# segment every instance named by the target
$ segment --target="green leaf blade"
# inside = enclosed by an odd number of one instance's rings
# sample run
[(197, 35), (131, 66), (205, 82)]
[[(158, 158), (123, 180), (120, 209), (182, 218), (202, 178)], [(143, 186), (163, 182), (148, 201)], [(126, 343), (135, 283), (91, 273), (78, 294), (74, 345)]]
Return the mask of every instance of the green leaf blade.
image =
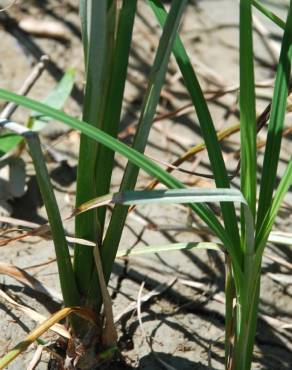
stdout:
[[(165, 185), (170, 188), (177, 189), (184, 188), (184, 185), (170, 174), (161, 168), (139, 152), (133, 149), (104, 133), (100, 130), (85, 122), (69, 116), (65, 113), (28, 98), (0, 89), (0, 98), (10, 101), (12, 101), (29, 109), (36, 110), (57, 120), (67, 125), (72, 128), (80, 131), (92, 139), (97, 141), (106, 146), (112, 150), (117, 152), (129, 159), (134, 164), (150, 175), (156, 178)], [(195, 204), (191, 207), (204, 221), (223, 243), (228, 250), (232, 250), (232, 244), (226, 232), (211, 210), (207, 206)]]
[[(60, 109), (62, 108), (66, 100), (69, 96), (74, 85), (75, 73), (74, 69), (68, 69), (60, 81), (57, 85), (44, 100), (43, 102), (48, 105), (55, 108)], [(19, 144), (24, 140), (21, 136), (10, 133), (5, 132), (0, 134), (0, 157), (4, 155), (12, 150)], [(49, 117), (43, 116), (36, 112), (32, 112), (31, 116), (28, 123), (29, 128), (31, 128), (35, 131), (39, 131), (45, 127), (50, 120)]]
[(257, 0), (253, 0), (252, 3), (255, 8), (256, 8), (263, 14), (273, 22), (277, 25), (284, 30), (285, 30), (285, 22), (275, 14), (265, 7), (261, 2)]
[(253, 61), (252, 19), (251, 1), (249, 0), (240, 0), (240, 94), (239, 98), (240, 108), (240, 125), (241, 147), (241, 190), (249, 205), (253, 215), (255, 218), (256, 200), (256, 184), (257, 180), (256, 175), (257, 171), (256, 158), (256, 121), (255, 98), (254, 68)]
[[(127, 69), (133, 30), (137, 0), (124, 1), (119, 16), (115, 46), (112, 59), (113, 59), (112, 68), (108, 73), (110, 77), (108, 84), (108, 88), (105, 94), (106, 96), (102, 118), (103, 124), (103, 131), (116, 138), (118, 134), (123, 100), (123, 96), (127, 74)], [(96, 188), (96, 195), (98, 196), (109, 192), (112, 173), (114, 165), (114, 152), (103, 146), (100, 146), (97, 157), (96, 166), (95, 170), (97, 175)], [(100, 231), (103, 236), (105, 216), (105, 208), (98, 211), (98, 218), (101, 229)], [(114, 61), (120, 61), (115, 64)]]
[[(170, 12), (160, 40), (156, 55), (151, 70), (148, 84), (143, 101), (137, 129), (133, 144), (133, 148), (140, 152), (144, 152), (160, 95), (161, 89), (164, 81), (169, 59), (176, 33), (179, 26), (181, 17), (187, 1), (173, 0)], [(124, 226), (128, 210), (117, 205), (113, 211), (109, 226), (101, 248), (101, 257), (105, 267), (104, 272), (108, 281), (110, 275)], [(120, 191), (134, 189), (139, 172), (139, 168), (135, 166), (130, 162), (126, 167), (120, 188)]]
[[(230, 188), (230, 183), (221, 150), (212, 118), (196, 75), (183, 44), (179, 36), (177, 36), (174, 44), (173, 51), (175, 57), (182, 74), (185, 84), (188, 90), (199, 120), (201, 129), (206, 146), (213, 174), (215, 178), (216, 186), (222, 188)], [(239, 234), (234, 206), (231, 204), (226, 204), (222, 203), (221, 206), (225, 227), (236, 246), (239, 247), (240, 243)], [(149, 3), (161, 26), (165, 25), (165, 20), (167, 14), (160, 0), (148, 0)]]
[(11, 133), (5, 132), (0, 135), (0, 157), (1, 157), (10, 151), (17, 145), (21, 142), (22, 142), (23, 138), (21, 136)]
[(263, 221), (260, 229), (257, 234), (256, 241), (256, 247), (258, 251), (257, 253), (260, 254), (263, 252), (266, 242), (268, 239), (274, 223), (276, 217), (284, 197), (289, 190), (292, 185), (292, 160), (290, 159), (289, 163), (282, 178), (278, 188), (276, 192), (271, 205), (269, 209), (266, 213), (266, 215)]
[(257, 231), (261, 228), (264, 219), (271, 204), (274, 190), (277, 173), (284, 123), (284, 119), (286, 110), (286, 105), (289, 88), (289, 82), (291, 70), (292, 48), (292, 2), (290, 2), (290, 7), (288, 13), (285, 31), (284, 33), (279, 63), (277, 68), (275, 85), (272, 103), (270, 119), (268, 127), (268, 134), (266, 143), (260, 188), (257, 222)]
[[(107, 0), (96, 1), (92, 0), (80, 1), (80, 9), (82, 36), (84, 51), (86, 77), (86, 81), (83, 111), (83, 119), (91, 125), (95, 127), (99, 127), (100, 123), (99, 117), (103, 99), (103, 74), (106, 62), (107, 48)], [(96, 178), (95, 173), (96, 159), (98, 148), (98, 143), (91, 138), (85, 135), (81, 135), (77, 173), (76, 206), (91, 198), (96, 196)], [(74, 269), (79, 288), (84, 297), (86, 297), (92, 274), (94, 267), (94, 260), (92, 250), (84, 248), (76, 245), (74, 249)], [(100, 228), (98, 222), (95, 212), (75, 218), (75, 233), (78, 238), (82, 238), (94, 241), (98, 238)]]
[[(57, 109), (61, 109), (70, 95), (74, 85), (75, 77), (75, 71), (73, 68), (69, 68), (64, 75), (57, 85), (42, 102), (47, 105)], [(50, 118), (45, 116), (40, 115), (38, 112), (32, 112), (29, 122), (29, 125), (33, 131), (39, 131), (43, 129), (47, 124), (50, 120)]]

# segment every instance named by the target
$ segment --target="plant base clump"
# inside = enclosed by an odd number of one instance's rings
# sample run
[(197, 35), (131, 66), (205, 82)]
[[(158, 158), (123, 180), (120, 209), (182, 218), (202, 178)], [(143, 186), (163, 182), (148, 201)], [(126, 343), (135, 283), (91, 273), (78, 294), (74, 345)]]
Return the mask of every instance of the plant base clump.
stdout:
[(75, 370), (116, 369), (132, 369), (132, 367), (127, 364), (118, 350), (115, 346), (107, 348), (103, 343), (101, 325), (97, 326), (83, 320), (80, 324), (83, 328), (83, 333), (85, 333), (81, 338), (73, 335), (71, 339), (66, 342), (62, 341), (55, 344), (54, 352), (58, 353), (58, 358), (50, 360), (48, 367), (49, 370)]

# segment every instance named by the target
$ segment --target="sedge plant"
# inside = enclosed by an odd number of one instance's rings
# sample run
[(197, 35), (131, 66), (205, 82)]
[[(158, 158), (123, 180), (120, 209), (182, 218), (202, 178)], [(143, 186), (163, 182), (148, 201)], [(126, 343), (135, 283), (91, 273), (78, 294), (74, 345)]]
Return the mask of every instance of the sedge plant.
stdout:
[[(291, 69), (292, 47), (292, 0), (289, 8), (286, 22), (282, 21), (258, 1), (240, 0), (240, 33), (239, 48), (240, 90), (239, 97), (241, 150), (240, 157), (240, 191), (232, 189), (212, 117), (195, 72), (182, 42), (178, 35), (180, 21), (187, 4), (187, 0), (173, 0), (168, 14), (159, 0), (148, 0), (149, 5), (163, 30), (149, 76), (134, 140), (131, 148), (117, 140), (137, 1), (93, 0), (80, 0), (80, 11), (86, 78), (82, 121), (49, 106), (4, 90), (0, 90), (0, 98), (11, 101), (59, 121), (81, 132), (80, 150), (78, 164), (76, 206), (74, 214), (76, 221), (76, 238), (93, 242), (95, 247), (91, 248), (76, 243), (74, 250), (74, 260), (72, 265), (59, 212), (41, 151), (38, 134), (6, 120), (2, 120), (2, 125), (25, 138), (34, 162), (41, 192), (45, 202), (56, 252), (64, 303), (66, 307), (83, 306), (100, 316), (102, 305), (106, 306), (103, 282), (108, 283), (124, 227), (129, 205), (145, 203), (184, 203), (201, 218), (220, 241), (219, 245), (191, 242), (181, 245), (152, 247), (152, 251), (199, 247), (218, 249), (225, 252), (226, 266), (226, 304), (225, 369), (249, 370), (251, 366), (257, 319), (260, 291), (261, 265), (262, 257), (280, 205), (292, 182), (292, 159), (288, 163), (279, 185), (275, 188)], [(163, 85), (171, 51), (176, 60), (197, 115), (217, 189), (186, 189), (185, 185), (142, 153), (145, 149)], [(260, 185), (257, 189), (257, 128), (252, 30), (252, 17), (253, 5), (284, 30), (271, 107)], [(119, 193), (109, 195), (115, 153), (119, 153), (129, 160), (124, 172)], [(134, 191), (139, 169), (145, 171), (171, 190)], [(90, 326), (73, 317), (71, 324), (74, 335), (80, 341), (90, 330)], [(222, 220), (215, 215), (209, 205), (212, 201), (220, 204)], [(107, 228), (105, 221), (107, 204), (115, 204)], [(102, 336), (93, 342), (99, 344), (99, 351), (115, 343), (104, 342)], [(238, 202), (241, 208), (239, 220), (234, 207)], [(101, 264), (99, 269), (94, 248), (98, 251)], [(79, 365), (86, 369), (90, 365)], [(100, 331), (106, 328), (101, 324)]]

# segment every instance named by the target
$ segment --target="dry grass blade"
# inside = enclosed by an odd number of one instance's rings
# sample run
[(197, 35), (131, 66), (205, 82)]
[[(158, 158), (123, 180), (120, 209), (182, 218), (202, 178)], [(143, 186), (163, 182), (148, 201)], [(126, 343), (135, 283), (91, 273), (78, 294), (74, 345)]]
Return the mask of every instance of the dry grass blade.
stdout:
[(183, 173), (200, 177), (202, 177), (210, 179), (214, 179), (214, 177), (213, 175), (205, 174), (189, 170), (185, 169), (162, 160), (149, 155), (146, 155), (147, 157), (160, 164), (167, 167), (169, 169)]
[(34, 17), (29, 17), (27, 16), (20, 20), (19, 24), (19, 28), (25, 32), (31, 35), (38, 37), (43, 37), (61, 40), (61, 41), (69, 41), (69, 34), (67, 28), (60, 21), (41, 19), (37, 19)]
[(32, 228), (36, 228), (40, 226), (39, 224), (32, 222), (20, 219), (14, 218), (15, 217), (2, 216), (1, 214), (0, 218), (0, 222), (2, 223), (6, 223), (12, 225), (25, 227)]
[(162, 245), (148, 245), (140, 247), (135, 248), (131, 247), (122, 249), (117, 252), (116, 258), (127, 258), (133, 256), (142, 256), (146, 254), (153, 254), (165, 252), (169, 252), (183, 250), (189, 250), (193, 248), (200, 249), (206, 249), (219, 251), (224, 253), (224, 247), (220, 244), (209, 242), (193, 242), (189, 243), (187, 242), (185, 243), (174, 243)]
[(16, 266), (9, 264), (1, 262), (0, 263), (0, 274), (7, 275), (19, 281), (25, 285), (36, 291), (44, 294), (48, 296), (52, 299), (57, 302), (63, 302), (62, 296), (56, 291), (48, 287), (37, 279), (22, 269)]
[(283, 324), (281, 327), (281, 329), (292, 329), (292, 324)]
[[(34, 223), (8, 217), (1, 216), (0, 221), (3, 222), (15, 225), (19, 225), (25, 227), (32, 228), (33, 230), (26, 232), (24, 232), (20, 235), (13, 237), (0, 240), (0, 247), (3, 247), (10, 244), (10, 243), (25, 239), (26, 238), (35, 236), (43, 238), (50, 240), (52, 239), (52, 235), (48, 224), (41, 225)], [(70, 243), (74, 243), (82, 245), (94, 247), (96, 244), (88, 240), (74, 237), (66, 236), (66, 240)], [(69, 216), (62, 221), (66, 221), (73, 216)]]
[(276, 231), (271, 232), (269, 238), (269, 242), (271, 242), (277, 244), (283, 244), (288, 246), (292, 246), (292, 233), (286, 232), (278, 231), (274, 230)]
[(16, 4), (17, 0), (12, 0), (10, 4), (9, 4), (5, 7), (1, 9), (0, 8), (0, 12), (2, 12), (6, 11)]
[[(160, 122), (166, 119), (176, 118), (189, 113), (194, 112), (193, 103), (188, 103), (168, 113), (163, 114), (156, 116), (152, 123)], [(227, 94), (237, 92), (239, 89), (239, 85), (233, 85), (231, 86), (223, 86), (219, 89), (215, 90), (206, 90), (204, 93), (205, 98), (210, 101), (215, 100)], [(135, 133), (136, 129), (136, 122), (127, 126), (123, 131), (119, 133), (119, 138), (124, 139), (130, 135)], [(256, 87), (261, 88), (268, 88), (273, 86), (274, 79), (270, 79), (256, 83)]]
[[(0, 297), (1, 297), (6, 301), (24, 313), (33, 320), (37, 322), (38, 323), (40, 323), (46, 320), (47, 318), (30, 308), (20, 304), (14, 300), (7, 294), (2, 290), (0, 288)], [(63, 325), (57, 323), (50, 327), (50, 330), (63, 337), (69, 339), (70, 335)]]
[[(156, 287), (151, 291), (140, 298), (140, 302), (141, 304), (148, 301), (149, 300), (153, 297), (157, 296), (163, 293), (172, 286), (174, 285), (178, 278), (174, 278), (169, 281), (161, 284)], [(132, 311), (136, 309), (137, 305), (136, 302), (131, 302), (126, 309), (117, 315), (115, 316), (114, 321), (116, 323), (120, 321), (122, 317), (128, 314)]]
[(87, 308), (77, 307), (65, 307), (51, 316), (51, 317), (47, 319), (39, 326), (28, 335), (26, 337), (23, 341), (20, 342), (1, 359), (0, 360), (0, 370), (4, 369), (10, 363), (23, 352), (35, 341), (43, 334), (50, 329), (53, 325), (57, 323), (61, 320), (67, 317), (73, 313), (75, 313), (83, 317), (96, 324), (96, 317), (95, 313), (91, 310)]
[(279, 256), (273, 255), (269, 253), (265, 253), (264, 256), (265, 257), (289, 269), (292, 269), (292, 263), (291, 263), (280, 257)]
[(292, 324), (281, 320), (274, 317), (269, 316), (264, 314), (261, 314), (258, 316), (270, 326), (278, 330), (288, 330), (292, 328)]
[(142, 334), (142, 335), (147, 342), (147, 340), (148, 336), (144, 329), (144, 328), (141, 316), (141, 299), (143, 290), (145, 283), (145, 281), (143, 281), (139, 289), (136, 306), (137, 310), (137, 315), (140, 327)]
[(30, 266), (25, 268), (25, 270), (31, 270), (45, 266), (47, 266), (52, 263), (56, 262), (56, 258), (50, 258), (50, 259), (43, 262), (38, 263), (36, 264), (30, 265)]
[[(49, 60), (49, 58), (47, 55), (43, 55), (40, 59), (40, 60), (33, 69), (29, 75), (25, 80), (18, 92), (21, 95), (26, 95), (41, 76), (46, 67), (47, 64)], [(4, 118), (6, 119), (10, 118), (13, 113), (16, 109), (17, 108), (17, 104), (11, 102), (7, 104), (3, 110), (0, 115), (0, 118)]]
[(290, 275), (278, 273), (268, 273), (267, 276), (271, 278), (273, 280), (284, 285), (284, 286), (291, 285), (292, 285), (292, 276)]
[(33, 236), (46, 237), (44, 238), (48, 237), (51, 239), (50, 234), (51, 236), (50, 228), (48, 224), (44, 224), (44, 225), (39, 226), (33, 230), (11, 238), (3, 239), (0, 242), (0, 247), (6, 246), (12, 242), (16, 241), (21, 240), (27, 237)]
[(38, 364), (40, 362), (43, 350), (43, 346), (39, 344), (36, 350), (32, 359), (27, 368), (27, 370), (34, 370)]
[(74, 209), (72, 213), (67, 219), (69, 219), (78, 215), (82, 213), (92, 209), (97, 208), (96, 199), (98, 199), (98, 207), (106, 206), (115, 202), (115, 194), (109, 194), (102, 196), (89, 201), (82, 204)]
[(202, 283), (195, 281), (188, 280), (184, 279), (179, 279), (179, 282), (184, 285), (187, 286), (188, 286), (203, 292), (204, 294), (209, 293), (211, 294), (210, 297), (212, 299), (218, 302), (218, 303), (225, 304), (225, 298), (223, 293), (217, 293), (213, 294), (210, 292), (206, 291), (206, 285)]

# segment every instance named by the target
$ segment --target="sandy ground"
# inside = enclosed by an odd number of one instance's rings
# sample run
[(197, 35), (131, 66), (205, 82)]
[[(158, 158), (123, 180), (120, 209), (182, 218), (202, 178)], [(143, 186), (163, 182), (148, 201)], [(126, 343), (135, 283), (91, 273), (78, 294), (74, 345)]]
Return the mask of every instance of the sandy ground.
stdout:
[[(145, 283), (142, 294), (159, 290), (164, 283), (164, 291), (142, 305), (143, 331), (135, 310), (123, 316), (118, 323), (120, 349), (130, 365), (143, 369), (164, 369), (168, 365), (178, 369), (223, 369), (224, 357), (224, 306), (222, 302), (224, 283), (224, 265), (222, 256), (214, 251), (184, 251), (137, 257), (116, 261), (110, 284), (116, 318), (131, 303), (136, 302), (141, 284)], [(48, 68), (32, 89), (30, 96), (40, 99), (46, 96), (68, 67), (74, 67), (77, 73), (75, 89), (64, 110), (79, 117), (82, 101), (82, 79), (83, 67), (80, 37), (77, 0), (51, 1), (26, 1), (8, 11), (9, 19), (1, 20), (0, 65), (1, 87), (16, 91), (41, 55), (45, 53), (52, 58)], [(238, 2), (223, 0), (191, 1), (181, 29), (181, 34), (197, 70), (204, 90), (213, 90), (223, 86), (238, 85)], [(292, 253), (289, 247), (269, 244), (263, 264), (262, 293), (253, 369), (291, 369), (291, 330), (280, 328), (286, 323), (291, 323), (291, 268), (275, 261), (275, 256), (291, 262)], [(130, 214), (120, 248), (143, 245), (176, 242), (207, 240), (211, 238), (196, 216), (191, 214), (183, 206), (139, 207)], [(136, 22), (121, 127), (122, 139), (130, 143), (144, 93), (146, 78), (157, 44), (160, 31), (144, 0), (139, 0), (139, 16)], [(42, 131), (42, 142), (52, 147), (60, 160), (46, 159), (62, 215), (68, 214), (74, 204), (74, 196), (78, 147), (78, 135), (68, 133), (67, 127), (53, 121)], [(202, 141), (195, 113), (191, 111), (180, 116), (154, 123), (147, 150), (147, 154), (171, 162), (193, 145)], [(59, 292), (57, 269), (55, 262), (36, 267), (54, 258), (54, 250), (51, 241), (38, 238), (33, 238), (1, 248), (0, 261), (24, 268), (47, 286)], [(24, 154), (26, 170), (26, 190), (24, 195), (7, 201), (3, 192), (2, 214), (38, 223), (46, 222), (46, 215), (37, 187), (33, 167), (28, 155)], [(2, 355), (35, 327), (35, 322), (1, 299), (0, 306), (0, 346)], [(269, 30), (267, 48), (259, 35), (255, 35), (256, 80), (260, 82), (274, 77), (274, 57), (279, 47), (279, 31), (259, 15), (260, 22)], [(35, 292), (5, 275), (0, 275), (1, 288), (17, 301), (47, 315), (60, 308), (60, 303)], [(190, 102), (174, 60), (172, 58), (158, 113), (162, 114), (179, 108)], [(61, 23), (66, 31), (66, 42), (45, 37), (41, 38), (24, 33), (16, 24), (28, 16), (41, 21), (45, 19)], [(235, 91), (209, 103), (218, 130), (239, 121), (236, 107), (237, 95)], [(238, 135), (234, 135), (223, 143), (227, 165), (230, 170), (235, 168), (237, 161), (234, 151), (238, 149)], [(291, 193), (286, 199), (275, 228), (282, 231), (291, 230)], [(184, 164), (184, 168), (207, 173), (209, 169), (207, 155), (203, 153), (190, 162)], [(37, 347), (33, 347), (8, 367), (12, 370), (26, 369)], [(280, 177), (291, 154), (291, 135), (284, 139), (279, 172)], [(184, 174), (176, 175), (191, 186), (213, 186), (211, 181)], [(270, 102), (271, 89), (258, 88), (258, 113)], [(117, 190), (125, 160), (117, 156), (112, 188)], [(287, 0), (268, 3), (280, 16), (285, 14)], [(45, 352), (37, 369), (48, 369), (49, 354)], [(24, 124), (28, 113), (20, 109), (13, 116)], [(149, 181), (148, 176), (142, 173), (137, 184), (140, 189)], [(287, 282), (275, 281), (274, 273), (287, 277)], [(54, 338), (50, 333), (42, 337), (48, 341)], [(72, 224), (68, 223), (65, 230), (72, 232)], [(287, 118), (287, 125), (291, 124), (291, 113)], [(238, 180), (234, 179), (233, 185), (238, 187)], [(259, 138), (266, 137), (263, 130)], [(261, 155), (258, 170), (260, 177)]]

